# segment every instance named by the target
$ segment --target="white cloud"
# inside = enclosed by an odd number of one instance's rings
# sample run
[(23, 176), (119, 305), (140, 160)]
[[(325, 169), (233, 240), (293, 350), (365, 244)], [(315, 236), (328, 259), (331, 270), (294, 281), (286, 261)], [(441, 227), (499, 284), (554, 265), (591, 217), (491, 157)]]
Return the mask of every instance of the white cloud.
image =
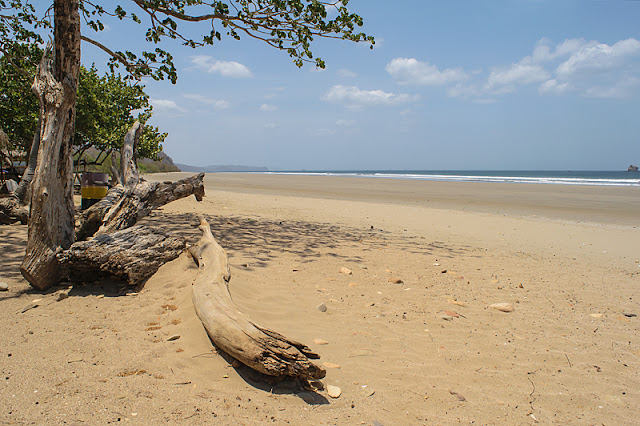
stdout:
[(247, 78), (252, 77), (251, 71), (244, 65), (234, 61), (230, 61), (214, 60), (211, 56), (205, 55), (198, 55), (191, 58), (192, 62), (197, 68), (210, 73), (217, 73), (225, 77), (238, 78)]
[(265, 123), (264, 126), (265, 129), (275, 129), (279, 127), (279, 125), (273, 122), (267, 122), (269, 123)]
[(340, 119), (336, 121), (336, 125), (340, 127), (350, 127), (354, 125), (355, 125), (356, 122), (354, 120)]
[(539, 40), (534, 48), (532, 56), (530, 58), (531, 62), (538, 63), (548, 62), (556, 59), (560, 57), (569, 55), (578, 50), (587, 43), (582, 39), (567, 39), (559, 44), (554, 48), (551, 41), (545, 38)]
[(592, 42), (584, 45), (576, 51), (564, 62), (557, 67), (556, 72), (559, 76), (567, 77), (581, 73), (597, 73), (606, 72), (617, 68), (622, 65), (631, 57), (640, 55), (640, 41), (632, 38), (619, 41), (611, 46), (603, 43)]
[(539, 86), (538, 91), (541, 94), (547, 94), (558, 95), (566, 93), (572, 87), (567, 83), (560, 83), (555, 79), (551, 79), (546, 81)]
[(414, 101), (418, 97), (406, 94), (397, 94), (385, 92), (381, 90), (362, 90), (355, 86), (334, 85), (329, 91), (325, 97), (325, 99), (331, 102), (344, 104), (349, 107), (358, 107), (378, 105), (390, 106)]
[(212, 106), (216, 110), (228, 109), (230, 106), (230, 102), (223, 100), (218, 100), (206, 97), (206, 96), (198, 94), (184, 94), (183, 96), (188, 99), (201, 103)]
[(155, 110), (164, 111), (184, 113), (186, 110), (178, 105), (175, 101), (171, 100), (163, 99), (150, 99), (150, 103), (151, 103)]
[(265, 112), (272, 112), (278, 110), (278, 108), (276, 105), (268, 104), (262, 104), (259, 108), (260, 111)]
[(465, 80), (468, 78), (468, 74), (464, 72), (461, 68), (451, 69), (451, 68), (441, 71), (434, 65), (424, 62), (419, 61), (414, 58), (396, 58), (387, 64), (386, 70), (399, 84), (409, 84), (429, 86), (439, 86), (454, 82)]
[(348, 69), (342, 68), (337, 71), (337, 75), (341, 77), (350, 78), (354, 78), (358, 76), (358, 74)]
[(593, 87), (586, 89), (585, 96), (589, 97), (600, 98), (619, 99), (628, 98), (634, 90), (635, 91), (640, 85), (640, 79), (634, 77), (619, 81), (614, 85), (610, 87)]
[(538, 65), (533, 64), (529, 64), (525, 61), (512, 65), (509, 69), (495, 70), (490, 73), (487, 83), (486, 88), (491, 91), (495, 91), (499, 93), (505, 93), (515, 90), (515, 85), (523, 85), (542, 82), (550, 78), (549, 74), (545, 69)]

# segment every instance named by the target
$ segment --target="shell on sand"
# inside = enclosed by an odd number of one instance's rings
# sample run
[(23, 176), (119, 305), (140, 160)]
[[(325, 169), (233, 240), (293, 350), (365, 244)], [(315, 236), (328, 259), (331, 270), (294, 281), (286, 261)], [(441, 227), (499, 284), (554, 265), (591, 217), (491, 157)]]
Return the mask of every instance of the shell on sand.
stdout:
[(510, 312), (514, 311), (514, 308), (512, 304), (502, 302), (504, 303), (496, 303), (489, 306), (491, 308), (496, 309), (503, 312)]

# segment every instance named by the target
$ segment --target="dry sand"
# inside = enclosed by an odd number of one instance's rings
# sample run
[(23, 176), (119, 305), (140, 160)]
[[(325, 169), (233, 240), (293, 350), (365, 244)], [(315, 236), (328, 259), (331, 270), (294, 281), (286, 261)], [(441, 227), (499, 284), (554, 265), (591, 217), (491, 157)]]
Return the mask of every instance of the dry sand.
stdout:
[[(257, 322), (310, 345), (322, 356), (320, 363), (333, 363), (322, 383), (341, 387), (342, 395), (334, 400), (325, 391), (311, 392), (290, 381), (277, 384), (260, 381), (246, 368), (235, 368), (213, 349), (192, 308), (190, 288), (196, 270), (186, 254), (162, 267), (138, 293), (114, 283), (64, 285), (44, 293), (31, 289), (17, 272), (25, 245), (26, 227), (17, 225), (0, 227), (0, 280), (9, 283), (9, 291), (0, 293), (0, 424), (100, 424), (126, 422), (141, 424), (351, 424), (382, 425), (479, 423), (484, 424), (637, 424), (640, 417), (640, 375), (639, 318), (624, 314), (640, 314), (634, 294), (640, 283), (640, 191), (636, 188), (613, 188), (398, 181), (394, 180), (240, 174), (211, 174), (206, 177), (207, 197), (199, 204), (192, 197), (167, 205), (142, 222), (184, 234), (193, 243), (199, 238), (195, 217), (201, 214), (209, 219), (215, 235), (228, 252), (232, 267), (231, 296)], [(494, 303), (512, 304), (513, 313), (490, 308)], [(177, 180), (186, 174), (169, 174), (150, 178)], [(326, 313), (315, 309), (319, 303), (327, 304)], [(68, 292), (69, 298), (57, 301), (59, 294)], [(352, 275), (339, 272), (345, 266)]]

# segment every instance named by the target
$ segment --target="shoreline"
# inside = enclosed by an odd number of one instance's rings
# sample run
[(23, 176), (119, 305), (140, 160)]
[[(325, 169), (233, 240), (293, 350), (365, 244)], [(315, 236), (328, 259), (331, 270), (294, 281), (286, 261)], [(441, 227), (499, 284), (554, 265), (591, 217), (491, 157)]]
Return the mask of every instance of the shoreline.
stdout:
[[(542, 217), (551, 219), (619, 225), (634, 227), (640, 225), (640, 188), (505, 183), (420, 181), (379, 178), (374, 179), (361, 177), (280, 175), (237, 173), (210, 173), (205, 175), (205, 179), (215, 190), (255, 194), (262, 194), (384, 203), (483, 213), (516, 215), (522, 217)], [(177, 172), (146, 176), (151, 180), (178, 180), (193, 173)]]

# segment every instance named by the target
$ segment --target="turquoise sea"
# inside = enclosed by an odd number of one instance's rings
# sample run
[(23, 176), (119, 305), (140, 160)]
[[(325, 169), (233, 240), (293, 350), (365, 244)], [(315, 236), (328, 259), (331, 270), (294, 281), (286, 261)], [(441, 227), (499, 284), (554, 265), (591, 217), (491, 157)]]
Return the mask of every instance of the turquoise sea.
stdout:
[(263, 172), (267, 174), (307, 175), (313, 175), (378, 178), (414, 180), (422, 180), (468, 182), (491, 182), (537, 184), (584, 185), (630, 187), (640, 187), (640, 172), (612, 171), (552, 171), (468, 170), (324, 170), (310, 171), (304, 170), (302, 171), (281, 171)]

